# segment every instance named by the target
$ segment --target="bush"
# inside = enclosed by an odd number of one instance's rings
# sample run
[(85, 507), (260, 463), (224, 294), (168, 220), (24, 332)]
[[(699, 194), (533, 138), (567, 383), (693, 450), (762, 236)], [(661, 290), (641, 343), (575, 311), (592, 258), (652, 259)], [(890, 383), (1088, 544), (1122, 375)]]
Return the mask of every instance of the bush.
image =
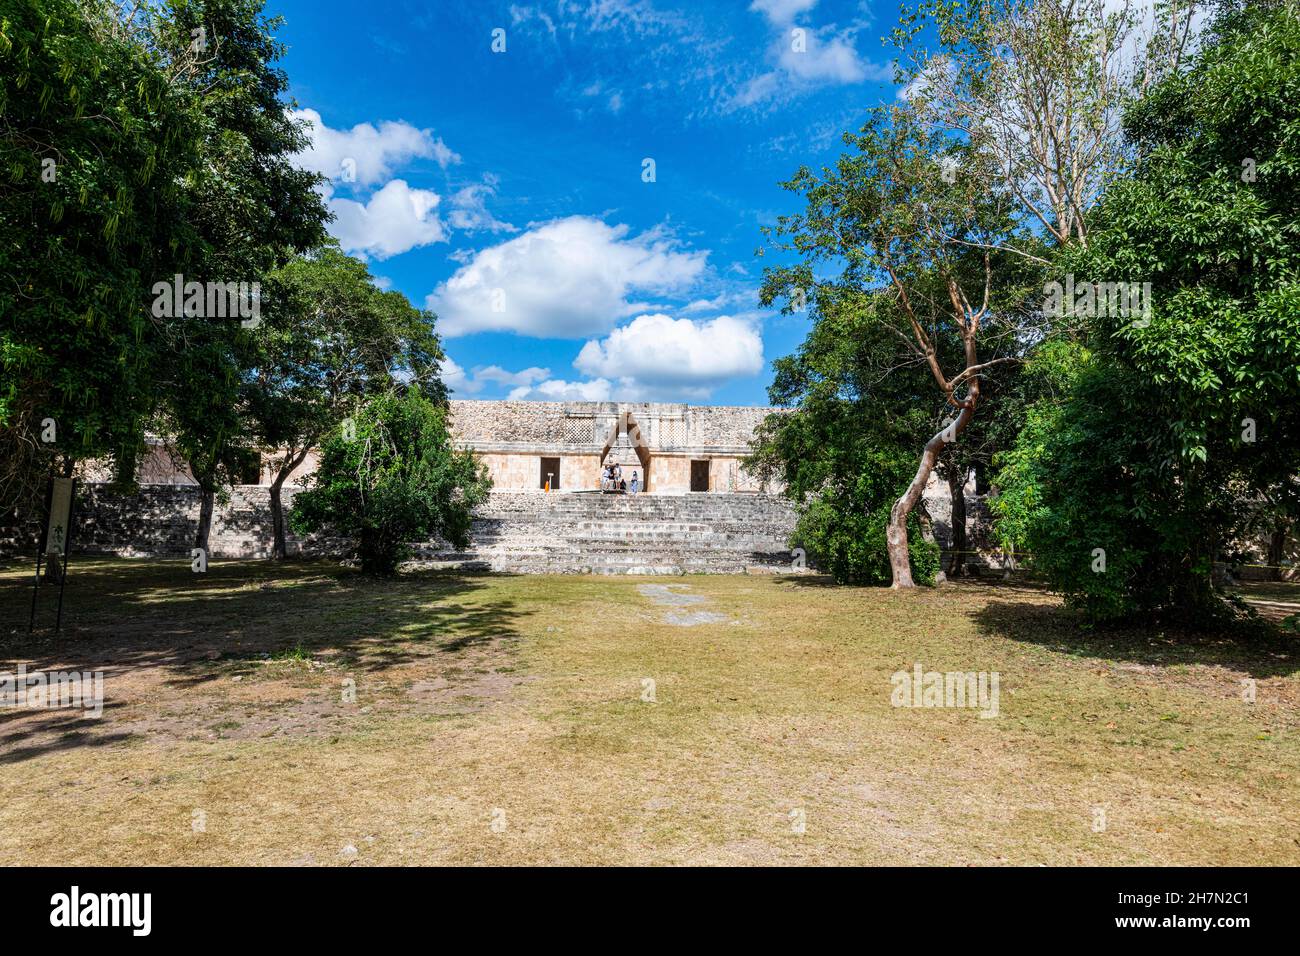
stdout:
[(472, 509), (486, 497), (491, 481), (472, 453), (453, 449), (446, 421), (446, 408), (428, 401), (415, 386), (402, 393), (387, 393), (371, 400), (354, 415), (348, 428), (341, 428), (323, 445), (320, 463), (308, 489), (296, 496), (290, 518), (291, 526), (300, 533), (329, 529), (358, 538), (362, 571), (391, 575), (408, 552), (407, 542), (440, 536), (459, 550), (468, 546)]
[[(852, 500), (832, 499), (824, 497), (815, 500), (801, 511), (794, 537), (795, 543), (806, 550), (815, 564), (830, 573), (838, 583), (879, 586), (891, 583), (892, 575), (886, 540), (886, 529), (891, 507), (890, 503), (868, 510)], [(921, 538), (919, 520), (914, 515), (909, 518), (909, 555), (914, 580), (919, 584), (932, 585), (940, 567), (940, 551), (938, 546)]]

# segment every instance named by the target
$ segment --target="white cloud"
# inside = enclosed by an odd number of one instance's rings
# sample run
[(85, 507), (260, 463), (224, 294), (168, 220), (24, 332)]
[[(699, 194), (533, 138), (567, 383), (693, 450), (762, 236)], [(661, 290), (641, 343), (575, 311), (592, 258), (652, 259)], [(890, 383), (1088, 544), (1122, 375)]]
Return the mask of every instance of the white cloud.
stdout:
[(514, 389), (508, 397), (512, 400), (551, 401), (609, 401), (612, 394), (612, 384), (604, 379), (582, 382), (570, 382), (558, 379), (551, 379), (532, 386), (525, 386)]
[(706, 320), (674, 319), (664, 313), (639, 316), (601, 340), (587, 341), (573, 365), (585, 375), (618, 381), (620, 392), (642, 397), (703, 399), (728, 379), (756, 374), (763, 369), (763, 343), (756, 324), (746, 319), (725, 315)]
[(571, 338), (603, 333), (615, 325), (618, 320), (646, 308), (645, 304), (629, 300), (633, 294), (678, 292), (691, 286), (704, 270), (707, 251), (681, 252), (671, 237), (656, 229), (630, 238), (627, 225), (609, 225), (594, 217), (575, 216), (534, 225), (521, 235), (480, 251), (428, 296), (425, 304), (439, 314), (439, 328), (447, 338), (488, 330), (511, 331), (537, 337)]
[(472, 393), (478, 390), (473, 385), (464, 369), (449, 356), (445, 356), (440, 364), (440, 378), (449, 391), (454, 395), (458, 393)]
[(389, 181), (364, 204), (348, 199), (334, 198), (329, 201), (329, 207), (337, 216), (331, 230), (346, 251), (363, 254), (382, 260), (420, 246), (446, 241), (446, 231), (436, 213), (441, 198), (433, 191), (411, 188), (403, 179)]
[(441, 377), (445, 385), (455, 394), (478, 394), (488, 383), (503, 388), (525, 388), (549, 378), (550, 369), (540, 367), (529, 367), (516, 372), (511, 372), (496, 365), (474, 367), (473, 372), (468, 372), (447, 355), (442, 362)]
[(323, 174), (331, 180), (354, 182), (361, 188), (388, 181), (397, 168), (415, 158), (434, 158), (444, 170), (451, 164), (460, 163), (460, 157), (428, 129), (419, 129), (404, 121), (383, 121), (377, 127), (369, 123), (360, 123), (348, 130), (336, 130), (327, 126), (318, 112), (309, 108), (290, 113), (293, 118), (309, 121), (310, 146), (296, 157), (300, 166)]
[(515, 372), (510, 372), (495, 365), (474, 369), (475, 380), (488, 381), (503, 387), (512, 387), (527, 386), (546, 379), (550, 374), (549, 368), (531, 367)]
[(761, 12), (774, 24), (783, 25), (792, 22), (796, 16), (813, 8), (818, 0), (753, 0), (749, 10)]
[(603, 81), (598, 80), (589, 84), (580, 91), (582, 97), (589, 99), (602, 99), (607, 110), (616, 115), (621, 112), (625, 104), (623, 91), (616, 88), (612, 89), (606, 86)]
[(512, 224), (498, 220), (487, 208), (485, 200), (489, 197), (496, 197), (498, 178), (488, 173), (482, 183), (467, 185), (451, 195), (448, 200), (448, 222), (454, 228), (467, 231), (483, 231), (514, 233), (519, 230)]
[(803, 0), (755, 0), (750, 9), (763, 12), (777, 31), (767, 58), (774, 68), (753, 77), (727, 102), (729, 109), (751, 107), (767, 101), (780, 102), (821, 86), (854, 84), (869, 80), (887, 81), (892, 79), (892, 67), (870, 63), (860, 57), (854, 44), (854, 30), (838, 31), (833, 25), (818, 29), (793, 25), (793, 17), (812, 8), (814, 3)]
[(776, 44), (777, 68), (752, 78), (731, 101), (731, 106), (750, 107), (766, 100), (779, 100), (784, 95), (793, 95), (824, 85), (860, 83), (868, 79), (884, 81), (892, 79), (892, 67), (867, 63), (860, 58), (851, 40), (847, 37), (809, 30), (805, 33), (803, 49), (796, 49), (789, 34), (783, 35)]
[(849, 84), (860, 82), (869, 76), (868, 68), (860, 59), (851, 41), (841, 36), (824, 36), (808, 31), (806, 38), (806, 47), (801, 51), (796, 49), (793, 43), (783, 43), (778, 65), (789, 75), (805, 81)]

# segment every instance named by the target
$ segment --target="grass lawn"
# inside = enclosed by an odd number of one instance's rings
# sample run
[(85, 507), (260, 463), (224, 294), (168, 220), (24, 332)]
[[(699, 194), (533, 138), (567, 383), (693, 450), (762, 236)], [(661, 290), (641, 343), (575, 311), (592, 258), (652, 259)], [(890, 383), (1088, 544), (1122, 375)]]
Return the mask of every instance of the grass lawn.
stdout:
[[(262, 864), (547, 863), (1300, 864), (1300, 639), (1250, 644), (1156, 632), (1087, 633), (1049, 595), (1027, 587), (961, 584), (909, 593), (833, 587), (814, 577), (409, 576), (379, 583), (329, 563), (214, 562), (206, 575), (191, 574), (188, 563), (75, 559), (61, 634), (26, 635), (30, 567), (0, 571), (0, 668), (104, 669), (106, 706), (100, 720), (65, 710), (0, 710), (0, 864)], [(919, 662), (925, 670), (999, 672), (1000, 716), (983, 720), (975, 709), (891, 707), (891, 675)], [(1300, 587), (1269, 585), (1261, 593), (1271, 614), (1300, 603)], [(1255, 702), (1243, 701), (1244, 680), (1254, 680)]]

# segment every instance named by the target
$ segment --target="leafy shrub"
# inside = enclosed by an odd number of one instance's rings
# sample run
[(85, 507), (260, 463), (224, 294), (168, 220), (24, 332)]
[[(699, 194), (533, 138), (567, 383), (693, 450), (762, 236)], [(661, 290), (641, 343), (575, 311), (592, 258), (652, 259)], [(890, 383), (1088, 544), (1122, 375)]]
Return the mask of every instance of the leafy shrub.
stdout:
[(460, 550), (468, 546), (472, 510), (490, 490), (490, 480), (472, 453), (454, 449), (446, 423), (446, 408), (428, 401), (415, 386), (400, 394), (388, 392), (371, 400), (354, 415), (350, 427), (340, 429), (323, 445), (320, 463), (307, 488), (295, 498), (289, 524), (299, 533), (329, 529), (358, 538), (362, 571), (390, 575), (408, 552), (407, 542), (439, 536)]
[[(886, 530), (892, 503), (886, 503), (869, 510), (858, 501), (820, 497), (802, 509), (794, 536), (795, 543), (807, 551), (815, 564), (825, 569), (838, 583), (860, 585), (887, 585), (893, 581), (886, 540)], [(940, 566), (940, 554), (938, 546), (921, 538), (919, 520), (914, 515), (909, 518), (909, 553), (914, 581), (919, 584), (932, 585)]]

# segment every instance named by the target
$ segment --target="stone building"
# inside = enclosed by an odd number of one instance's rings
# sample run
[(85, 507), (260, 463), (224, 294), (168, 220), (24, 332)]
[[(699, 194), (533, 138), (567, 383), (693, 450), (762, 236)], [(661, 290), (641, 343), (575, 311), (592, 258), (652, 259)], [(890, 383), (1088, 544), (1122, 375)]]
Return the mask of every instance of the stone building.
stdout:
[[(756, 427), (775, 408), (646, 403), (452, 400), (450, 404), (454, 442), (475, 452), (487, 467), (497, 492), (521, 492), (552, 491), (598, 491), (602, 463), (619, 462), (626, 480), (636, 471), (646, 492), (661, 494), (779, 491), (776, 487), (763, 488), (741, 465)], [(137, 477), (141, 485), (195, 485), (187, 465), (160, 443), (152, 441), (141, 461)], [(272, 477), (268, 455), (261, 466), (242, 479), (242, 485), (269, 485)], [(112, 476), (106, 464), (90, 463), (82, 469), (82, 477), (92, 482), (105, 482)], [(316, 469), (317, 457), (313, 452), (291, 475), (287, 485), (294, 486)]]
[(647, 493), (668, 494), (772, 491), (747, 474), (741, 463), (758, 424), (775, 409), (760, 407), (697, 406), (661, 403), (475, 401), (451, 401), (453, 432), (459, 444), (474, 451), (489, 469), (495, 491), (514, 492), (546, 490), (559, 491), (598, 490), (602, 463), (618, 462), (626, 480), (636, 471)]

